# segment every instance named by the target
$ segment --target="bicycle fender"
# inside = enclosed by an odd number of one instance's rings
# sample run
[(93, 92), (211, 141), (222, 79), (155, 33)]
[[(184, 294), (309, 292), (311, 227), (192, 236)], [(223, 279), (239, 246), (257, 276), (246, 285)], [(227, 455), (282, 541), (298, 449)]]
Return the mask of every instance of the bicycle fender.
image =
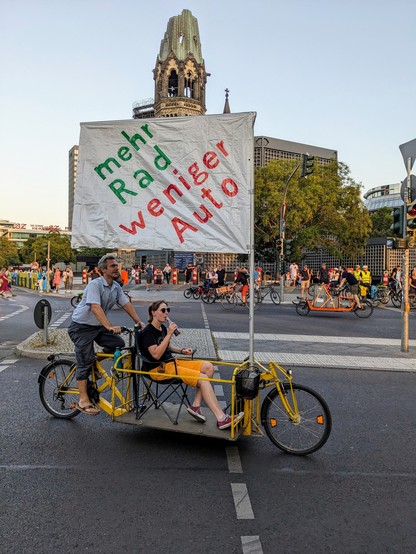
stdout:
[[(51, 368), (55, 365), (58, 360), (54, 358), (54, 359), (47, 364), (47, 365), (42, 368), (39, 374), (37, 382), (40, 383), (43, 378), (44, 380), (46, 376)], [(70, 363), (72, 366), (75, 362), (72, 360), (62, 359), (58, 361), (61, 361), (66, 363)]]

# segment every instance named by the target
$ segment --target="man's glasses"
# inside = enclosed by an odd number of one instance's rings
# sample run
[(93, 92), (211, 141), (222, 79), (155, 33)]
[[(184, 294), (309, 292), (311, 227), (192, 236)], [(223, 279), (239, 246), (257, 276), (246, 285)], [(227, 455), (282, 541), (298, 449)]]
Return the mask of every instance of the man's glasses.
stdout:
[(163, 313), (167, 312), (168, 314), (170, 311), (170, 307), (166, 307), (168, 308), (162, 308), (159, 310)]

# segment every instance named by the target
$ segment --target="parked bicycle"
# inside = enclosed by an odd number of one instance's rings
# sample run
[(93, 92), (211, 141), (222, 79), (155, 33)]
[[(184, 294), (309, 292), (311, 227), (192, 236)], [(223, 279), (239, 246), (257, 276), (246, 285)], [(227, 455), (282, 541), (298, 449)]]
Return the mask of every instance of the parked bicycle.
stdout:
[(255, 285), (255, 289), (257, 292), (258, 302), (261, 303), (269, 294), (271, 301), (272, 299), (273, 304), (278, 305), (281, 303), (281, 298), (279, 293), (275, 286), (277, 283), (270, 283), (267, 285), (262, 286), (260, 285)]

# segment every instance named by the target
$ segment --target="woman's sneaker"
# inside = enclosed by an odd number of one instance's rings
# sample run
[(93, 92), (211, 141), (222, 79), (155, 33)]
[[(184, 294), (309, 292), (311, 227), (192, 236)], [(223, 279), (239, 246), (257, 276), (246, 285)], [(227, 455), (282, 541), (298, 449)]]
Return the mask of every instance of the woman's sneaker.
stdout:
[(217, 421), (217, 425), (218, 429), (222, 430), (231, 427), (232, 423), (237, 424), (244, 416), (244, 412), (240, 412), (240, 413), (232, 417), (228, 415), (226, 416), (224, 420), (220, 421)]
[(188, 413), (194, 417), (194, 418), (200, 422), (206, 422), (206, 417), (203, 415), (200, 407), (189, 406), (187, 409)]

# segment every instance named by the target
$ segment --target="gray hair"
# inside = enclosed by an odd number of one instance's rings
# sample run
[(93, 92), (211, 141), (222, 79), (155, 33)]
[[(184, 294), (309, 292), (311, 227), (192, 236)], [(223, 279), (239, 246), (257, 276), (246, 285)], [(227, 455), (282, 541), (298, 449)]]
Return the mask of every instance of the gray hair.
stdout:
[(104, 268), (107, 268), (107, 261), (111, 259), (117, 260), (116, 256), (113, 254), (107, 254), (103, 256), (102, 256), (98, 262), (97, 266), (99, 271), (101, 272)]

